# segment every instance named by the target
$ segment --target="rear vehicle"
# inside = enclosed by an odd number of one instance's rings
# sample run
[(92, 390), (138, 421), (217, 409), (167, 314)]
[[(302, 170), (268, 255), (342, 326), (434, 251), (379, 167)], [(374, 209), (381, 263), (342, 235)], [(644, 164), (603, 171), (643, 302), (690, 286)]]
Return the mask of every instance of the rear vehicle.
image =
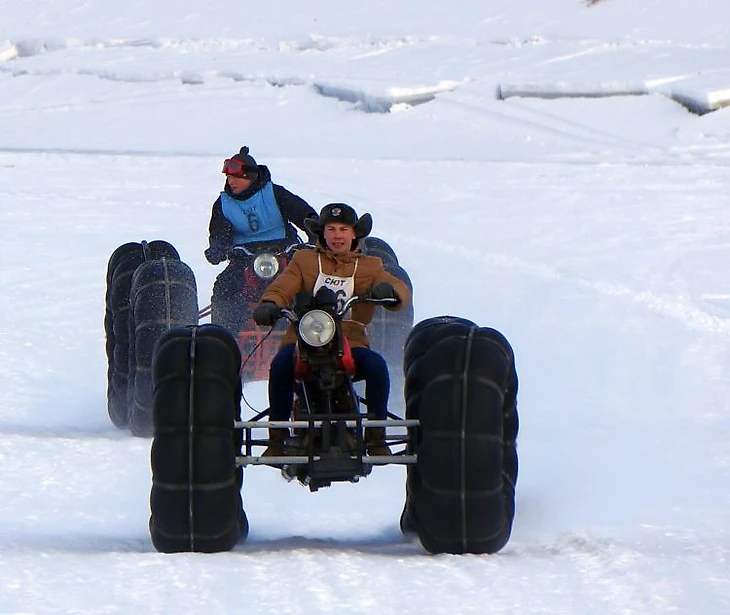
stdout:
[(218, 277), (215, 282), (210, 305), (201, 310), (200, 318), (210, 317), (210, 321), (228, 330), (236, 340), (245, 360), (242, 372), (243, 379), (248, 382), (266, 380), (270, 362), (283, 334), (283, 323), (267, 335), (253, 322), (251, 316), (254, 308), (267, 286), (286, 266), (296, 250), (313, 248), (306, 243), (262, 242), (234, 247), (229, 256), (229, 265)]

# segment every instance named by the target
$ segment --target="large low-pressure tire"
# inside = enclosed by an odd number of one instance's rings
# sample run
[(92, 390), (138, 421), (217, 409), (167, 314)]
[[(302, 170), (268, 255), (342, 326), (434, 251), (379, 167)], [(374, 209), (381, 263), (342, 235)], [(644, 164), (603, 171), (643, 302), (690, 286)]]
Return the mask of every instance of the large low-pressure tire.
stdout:
[(398, 266), (399, 262), (395, 252), (389, 244), (379, 237), (369, 236), (361, 240), (361, 247), (364, 255), (380, 257), (384, 265), (391, 264)]
[(237, 343), (226, 330), (216, 325), (202, 325), (169, 330), (159, 341), (154, 360), (154, 435), (151, 452), (152, 484), (150, 500), (151, 512), (149, 527), (153, 545), (159, 552), (218, 552), (230, 550), (248, 535), (248, 522), (242, 505), (241, 492), (243, 470), (234, 463), (241, 451), (242, 435), (240, 430), (234, 430), (234, 421), (240, 419), (241, 382), (239, 375), (241, 358)]
[(147, 438), (152, 435), (152, 362), (155, 345), (162, 335), (172, 328), (198, 324), (197, 288), (194, 275), (189, 266), (177, 259), (153, 254), (153, 259), (145, 262), (136, 269), (131, 282), (130, 295), (129, 385), (128, 390), (129, 425), (131, 434)]
[(445, 316), (428, 319), (415, 326), (406, 344), (404, 359), (406, 374), (406, 418), (419, 420), (420, 426), (411, 429), (411, 451), (417, 453), (417, 464), (408, 468), (405, 505), (401, 519), (401, 529), (406, 533), (415, 533), (426, 550), (433, 553), (495, 553), (505, 546), (510, 536), (515, 510), (515, 486), (517, 478), (516, 438), (518, 429), (518, 418), (516, 406), (517, 378), (512, 348), (503, 335), (494, 329), (482, 328), (465, 319)]
[(214, 283), (211, 301), (211, 323), (224, 327), (235, 337), (245, 327), (250, 316), (249, 303), (258, 301), (265, 287), (257, 288), (253, 298), (251, 289), (244, 288), (246, 277), (246, 266), (241, 262), (231, 262), (217, 277)]
[[(367, 328), (367, 333), (371, 348), (383, 356), (389, 368), (391, 383), (391, 398), (402, 400), (402, 395), (404, 382), (403, 369), (403, 360), (405, 343), (413, 327), (414, 319), (414, 305), (412, 297), (410, 302), (397, 311), (382, 309), (376, 309), (372, 319)], [(413, 285), (406, 271), (398, 265), (393, 263), (386, 263), (384, 269), (405, 283), (413, 293)]]
[(133, 275), (138, 267), (147, 261), (162, 258), (179, 259), (178, 253), (172, 245), (164, 241), (157, 240), (150, 242), (129, 242), (121, 245), (111, 255), (107, 265), (104, 327), (106, 339), (106, 351), (108, 364), (107, 375), (107, 405), (109, 417), (116, 427), (125, 428), (129, 426), (130, 416), (130, 390), (134, 384), (134, 332), (130, 320), (130, 293)]
[(129, 294), (132, 276), (135, 270), (145, 260), (141, 243), (130, 242), (119, 246), (112, 254), (108, 262), (106, 278), (106, 292), (104, 326), (106, 338), (107, 370), (107, 407), (109, 416), (114, 425), (120, 428), (126, 428), (129, 421), (127, 394), (129, 371)]
[(228, 330), (234, 337), (244, 330), (251, 316), (251, 311), (248, 304), (241, 298), (227, 299), (221, 299), (214, 297), (211, 303), (211, 324), (216, 324)]

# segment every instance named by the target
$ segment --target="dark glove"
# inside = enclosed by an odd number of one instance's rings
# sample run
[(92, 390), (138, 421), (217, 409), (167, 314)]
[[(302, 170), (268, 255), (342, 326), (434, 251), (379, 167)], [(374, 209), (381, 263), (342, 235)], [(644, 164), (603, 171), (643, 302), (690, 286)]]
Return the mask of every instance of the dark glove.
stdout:
[(371, 289), (370, 293), (372, 298), (377, 299), (399, 299), (392, 284), (385, 282), (381, 282), (374, 285)]
[(253, 310), (253, 318), (256, 323), (261, 326), (273, 326), (281, 314), (280, 309), (274, 302), (264, 301)]
[(227, 258), (227, 251), (223, 247), (219, 246), (213, 246), (206, 249), (204, 253), (205, 257), (213, 266), (218, 264)]

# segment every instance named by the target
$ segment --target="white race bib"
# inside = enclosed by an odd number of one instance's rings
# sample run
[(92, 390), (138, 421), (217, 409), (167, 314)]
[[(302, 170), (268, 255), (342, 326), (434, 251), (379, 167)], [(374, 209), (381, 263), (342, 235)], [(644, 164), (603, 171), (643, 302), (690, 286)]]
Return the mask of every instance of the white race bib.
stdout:
[[(355, 260), (355, 268), (351, 277), (341, 277), (322, 273), (321, 258), (321, 254), (318, 254), (319, 273), (313, 288), (313, 295), (321, 288), (324, 287), (331, 289), (335, 294), (337, 299), (337, 310), (341, 309), (345, 302), (354, 295), (355, 278), (355, 274), (359, 260)], [(344, 315), (345, 320), (350, 318), (350, 311)]]

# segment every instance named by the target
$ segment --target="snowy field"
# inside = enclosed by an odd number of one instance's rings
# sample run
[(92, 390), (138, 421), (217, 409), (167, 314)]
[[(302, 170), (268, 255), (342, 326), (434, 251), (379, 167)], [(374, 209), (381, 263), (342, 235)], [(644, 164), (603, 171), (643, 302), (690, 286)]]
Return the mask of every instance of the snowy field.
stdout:
[[(729, 613), (730, 598), (730, 107), (730, 6), (726, 0), (707, 0), (691, 10), (685, 0), (630, 1), (530, 0), (370, 3), (347, 9), (332, 0), (226, 4), (205, 0), (151, 3), (66, 0), (39, 3), (0, 1), (0, 383), (0, 613), (606, 613)], [(103, 318), (106, 262), (113, 249), (127, 241), (167, 239), (196, 273), (201, 306), (208, 303), (214, 278), (222, 269), (203, 260), (211, 205), (222, 185), (221, 162), (245, 144), (281, 183), (317, 208), (341, 200), (374, 214), (374, 234), (390, 241), (413, 281), (416, 319), (451, 313), (500, 330), (513, 344), (520, 378), (517, 509), (511, 541), (494, 556), (432, 556), (398, 532), (406, 472), (395, 466), (377, 469), (358, 485), (340, 484), (313, 494), (266, 467), (245, 470), (243, 496), (252, 531), (247, 542), (226, 554), (158, 555), (149, 541), (150, 442), (114, 428), (107, 416)], [(268, 405), (263, 382), (245, 387), (246, 398), (259, 410)]]

